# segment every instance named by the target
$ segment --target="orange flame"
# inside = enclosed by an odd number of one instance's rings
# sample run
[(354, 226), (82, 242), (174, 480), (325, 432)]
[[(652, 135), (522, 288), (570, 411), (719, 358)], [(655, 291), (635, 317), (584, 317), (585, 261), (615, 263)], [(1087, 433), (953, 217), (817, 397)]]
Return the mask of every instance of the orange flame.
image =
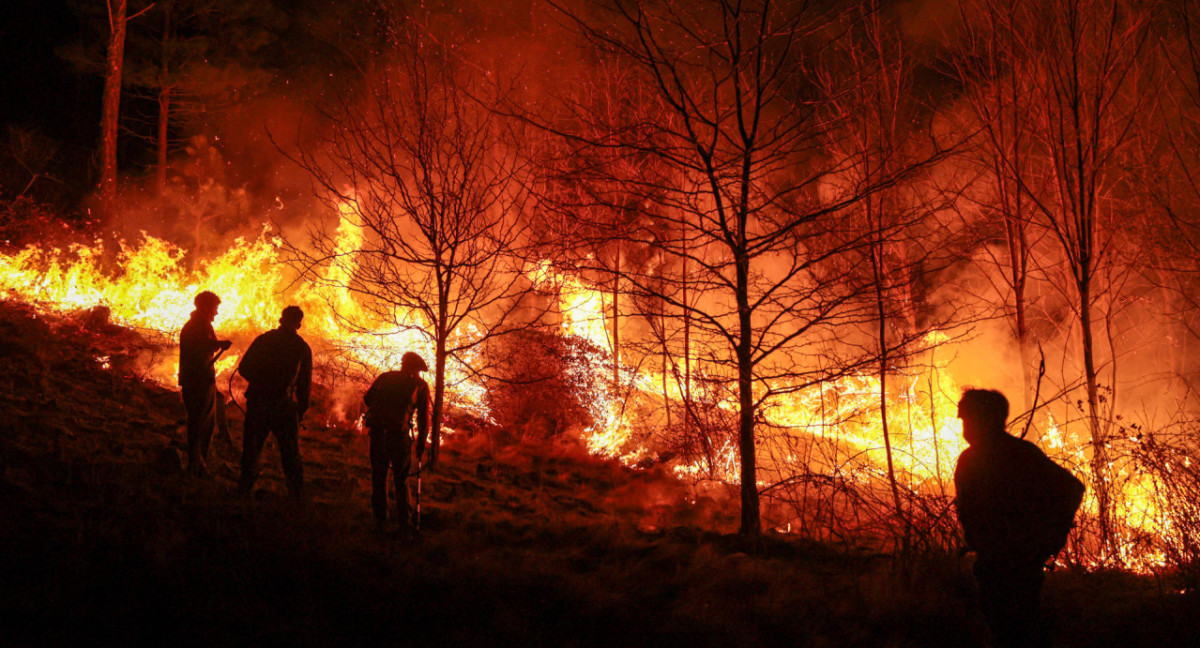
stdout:
[[(105, 271), (105, 249), (76, 245), (64, 250), (33, 247), (0, 258), (0, 297), (30, 302), (48, 310), (69, 311), (107, 305), (115, 322), (160, 334), (173, 341), (192, 308), (192, 297), (203, 289), (215, 290), (223, 300), (216, 327), (222, 336), (249, 336), (273, 327), (283, 306), (294, 303), (306, 310), (304, 333), (320, 352), (343, 354), (373, 373), (397, 366), (400, 354), (411, 349), (431, 357), (430, 339), (415, 329), (378, 322), (346, 291), (334, 291), (322, 286), (345, 285), (353, 266), (331, 267), (317, 282), (298, 282), (279, 259), (283, 241), (266, 231), (255, 240), (237, 239), (225, 253), (188, 271), (183, 265), (184, 251), (170, 243), (148, 236), (117, 251), (114, 271)], [(772, 399), (763, 405), (764, 431), (759, 447), (761, 485), (780, 478), (802, 460), (813, 470), (852, 467), (843, 474), (866, 481), (878, 480), (885, 463), (878, 376), (860, 374)], [(894, 387), (887, 396), (888, 421), (898, 478), (912, 492), (951, 493), (955, 460), (965, 446), (954, 407), (960, 391), (945, 363), (934, 358), (934, 350), (946, 340), (931, 334), (922, 368), (889, 378)], [(662, 412), (679, 405), (683, 397), (677, 384), (658, 371), (621, 364), (618, 378), (628, 388), (585, 395), (595, 424), (582, 432), (590, 452), (633, 464), (653, 456), (653, 450), (638, 437), (637, 430), (649, 424), (632, 416), (636, 412)], [(596, 351), (587, 366), (611, 366), (604, 291), (542, 263), (528, 274), (537, 285), (553, 285), (559, 295), (562, 333), (587, 339)], [(1136, 533), (1178, 534), (1153, 494), (1157, 491), (1150, 476), (1124, 474), (1127, 468), (1115, 467), (1121, 479), (1117, 514), (1125, 521), (1126, 537)], [(1049, 417), (1040, 443), (1059, 462), (1072, 467), (1087, 484), (1088, 459), (1084, 435), (1068, 433)], [(731, 437), (716, 440), (715, 463), (683, 462), (673, 468), (680, 476), (738, 483), (739, 465), (736, 445)], [(446, 369), (450, 404), (488, 418), (484, 386), (453, 360)], [(1152, 570), (1166, 563), (1162, 552), (1131, 541), (1121, 543), (1121, 562), (1137, 570)], [(343, 206), (336, 250), (349, 256), (361, 246), (363, 232), (353, 225), (353, 203)], [(173, 388), (178, 361), (169, 356), (151, 374)], [(732, 412), (737, 404), (696, 384), (692, 389), (714, 400), (718, 408)], [(797, 449), (819, 441), (834, 449), (817, 460)], [(237, 351), (221, 358), (216, 369), (226, 375), (237, 366)], [(1090, 493), (1084, 508), (1095, 513), (1096, 501)], [(424, 325), (414, 313), (405, 324)], [(348, 424), (362, 429), (351, 414)]]

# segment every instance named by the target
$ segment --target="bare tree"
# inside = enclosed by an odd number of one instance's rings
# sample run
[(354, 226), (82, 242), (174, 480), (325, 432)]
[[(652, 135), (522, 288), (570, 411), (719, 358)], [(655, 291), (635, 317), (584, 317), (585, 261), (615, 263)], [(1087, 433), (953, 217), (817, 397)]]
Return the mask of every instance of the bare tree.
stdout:
[(979, 246), (999, 271), (998, 293), (1017, 342), (1023, 381), (1022, 401), (1028, 409), (1034, 389), (1033, 346), (1030, 329), (1030, 286), (1037, 262), (1035, 249), (1045, 233), (1034, 225), (1022, 182), (1035, 182), (1029, 119), (1034, 99), (1027, 91), (1033, 73), (1022, 49), (1022, 35), (1012, 28), (1020, 13), (1031, 8), (1022, 0), (996, 0), (978, 4), (966, 2), (959, 4), (964, 32), (959, 49), (951, 58), (953, 73), (964, 86), (963, 98), (970, 122), (959, 127), (974, 132), (973, 146), (967, 147), (962, 159), (969, 162), (979, 175), (971, 190), (964, 192), (964, 199), (981, 213), (983, 236), (989, 238), (998, 230), (1004, 254), (993, 254), (990, 245)]
[[(655, 246), (664, 255), (666, 272), (622, 269), (626, 290), (663, 300), (662, 313), (685, 313), (694, 343), (703, 340), (702, 360), (712, 374), (726, 377), (736, 397), (736, 439), (740, 463), (741, 533), (754, 538), (761, 534), (756, 437), (766, 402), (810, 386), (866, 361), (864, 354), (850, 354), (837, 344), (839, 327), (861, 325), (873, 317), (858, 298), (864, 288), (846, 278), (847, 253), (868, 245), (870, 236), (845, 224), (841, 212), (914, 169), (911, 165), (850, 188), (836, 181), (849, 165), (824, 150), (824, 134), (831, 126), (812, 74), (820, 53), (845, 33), (847, 15), (833, 3), (783, 2), (647, 2), (631, 0), (592, 6), (602, 21), (559, 5), (592, 47), (627, 69), (649, 92), (654, 102), (634, 119), (618, 124), (602, 124), (603, 113), (566, 105), (570, 117), (541, 124), (564, 135), (584, 155), (600, 151), (602, 155), (650, 160), (630, 176), (619, 177), (622, 202), (632, 193), (641, 212), (640, 225), (622, 236), (631, 244)], [(597, 175), (612, 177), (613, 164), (585, 165)], [(686, 283), (669, 281), (686, 266)], [(694, 294), (682, 298), (683, 284)]]
[(874, 312), (873, 341), (877, 364), (880, 427), (884, 444), (888, 487), (891, 491), (893, 511), (903, 527), (903, 548), (909, 547), (912, 527), (904, 506), (910, 484), (902, 484), (896, 465), (896, 430), (892, 429), (890, 378), (903, 372), (914, 357), (930, 349), (926, 341), (930, 333), (947, 330), (966, 319), (955, 309), (943, 309), (943, 315), (925, 306), (921, 286), (932, 283), (931, 277), (957, 259), (956, 246), (947, 245), (955, 233), (941, 226), (933, 215), (947, 207), (944, 195), (916, 176), (901, 185), (888, 182), (921, 167), (938, 145), (934, 136), (922, 128), (926, 111), (920, 103), (914, 82), (914, 63), (898, 33), (889, 24), (875, 2), (860, 4), (860, 15), (849, 35), (840, 40), (823, 72), (829, 122), (839, 125), (828, 133), (830, 150), (846, 161), (845, 182), (856, 188), (881, 187), (877, 192), (863, 191), (861, 199), (846, 212), (870, 237), (858, 252), (862, 260), (857, 271), (870, 288), (865, 296)]
[(300, 245), (294, 250), (314, 278), (355, 295), (369, 308), (367, 320), (345, 308), (340, 311), (351, 325), (368, 332), (383, 324), (420, 331), (434, 346), (434, 450), (444, 411), (448, 358), (470, 365), (472, 352), (485, 341), (519, 326), (520, 298), (527, 286), (522, 261), (514, 256), (525, 235), (524, 163), (507, 125), (484, 104), (487, 91), (461, 70), (449, 47), (431, 42), (415, 29), (398, 34), (392, 56), (371, 75), (363, 98), (346, 97), (327, 115), (333, 129), (320, 148), (302, 150), (297, 160), (313, 177), (322, 195), (362, 237), (348, 247), (330, 225), (312, 230), (311, 251)]
[(1154, 245), (1156, 260), (1149, 265), (1164, 293), (1165, 313), (1178, 328), (1178, 334), (1171, 336), (1176, 342), (1174, 373), (1186, 386), (1193, 398), (1200, 396), (1198, 376), (1193, 357), (1194, 344), (1200, 340), (1200, 286), (1196, 280), (1200, 273), (1200, 180), (1196, 172), (1200, 162), (1200, 6), (1182, 2), (1167, 14), (1168, 33), (1158, 38), (1167, 73), (1163, 75), (1165, 83), (1156, 115), (1162, 128), (1154, 131), (1160, 136), (1141, 140), (1142, 156), (1156, 171), (1146, 177), (1151, 206), (1147, 211), (1158, 218), (1144, 219), (1147, 226), (1146, 240)]
[(143, 128), (135, 129), (152, 141), (156, 152), (155, 181), (160, 194), (166, 188), (168, 158), (173, 145), (172, 136), (183, 126), (195, 127), (215, 114), (225, 111), (250, 89), (265, 87), (272, 75), (260, 67), (264, 51), (276, 38), (284, 20), (282, 12), (272, 4), (243, 0), (158, 0), (146, 20), (130, 26), (124, 77), (126, 86), (158, 107), (154, 117), (134, 115), (135, 120), (154, 121)]
[(1049, 277), (1050, 284), (1061, 286), (1074, 304), (1074, 314), (1079, 324), (1079, 356), (1086, 393), (1086, 415), (1090, 432), (1092, 487), (1097, 499), (1100, 536), (1109, 558), (1117, 556), (1112, 521), (1113, 497), (1108, 452), (1110, 426), (1105, 416), (1115, 397), (1115, 350), (1108, 346), (1109, 397), (1102, 397), (1102, 345), (1097, 342), (1097, 326), (1110, 324), (1124, 275), (1114, 269), (1130, 267), (1122, 260), (1123, 198), (1131, 193), (1125, 163), (1147, 96), (1139, 84), (1150, 22), (1147, 8), (1111, 0), (1053, 0), (1049, 2), (1025, 2), (1017, 0), (983, 0), (984, 11), (999, 39), (1009, 43), (1021, 73), (993, 78), (1001, 96), (1022, 97), (1024, 144), (1000, 142), (996, 145), (1011, 152), (999, 157), (1003, 176), (1019, 190), (1025, 207), (1054, 242), (1063, 259), (1064, 282)]

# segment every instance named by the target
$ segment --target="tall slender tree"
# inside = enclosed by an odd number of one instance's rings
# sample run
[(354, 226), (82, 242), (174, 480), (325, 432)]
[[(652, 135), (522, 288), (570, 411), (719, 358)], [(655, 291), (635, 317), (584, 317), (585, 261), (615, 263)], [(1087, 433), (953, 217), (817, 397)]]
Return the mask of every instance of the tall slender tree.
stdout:
[[(904, 483), (897, 467), (898, 437), (892, 423), (893, 379), (901, 376), (914, 356), (928, 350), (927, 334), (951, 329), (965, 319), (954, 309), (945, 309), (941, 315), (924, 305), (920, 287), (957, 258), (949, 242), (955, 233), (939, 224), (934, 215), (946, 208), (946, 200), (922, 177), (913, 177), (901, 185), (889, 185), (866, 195), (846, 212), (869, 237), (861, 252), (860, 270), (869, 289), (865, 297), (874, 312), (872, 334), (878, 380), (879, 418), (894, 513), (903, 529), (900, 542), (907, 548), (912, 530), (905, 503), (912, 482)], [(829, 131), (829, 151), (847, 161), (843, 182), (866, 188), (920, 165), (938, 145), (937, 138), (924, 127), (926, 110), (919, 101), (914, 82), (915, 63), (901, 39), (876, 2), (864, 2), (854, 28), (838, 43), (824, 72), (829, 120), (840, 126)], [(841, 78), (849, 74), (850, 84)]]
[(100, 166), (99, 192), (102, 203), (107, 206), (111, 203), (116, 194), (117, 174), (117, 144), (123, 67), (128, 18), (128, 0), (107, 0), (109, 34), (104, 69), (104, 88), (101, 119)]

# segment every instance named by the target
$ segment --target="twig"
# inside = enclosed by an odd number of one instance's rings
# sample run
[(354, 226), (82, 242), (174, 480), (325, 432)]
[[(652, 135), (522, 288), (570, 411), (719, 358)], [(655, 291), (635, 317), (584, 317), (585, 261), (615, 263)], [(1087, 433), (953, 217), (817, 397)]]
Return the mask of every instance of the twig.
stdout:
[(1024, 429), (1020, 436), (1021, 439), (1025, 439), (1031, 426), (1034, 414), (1038, 407), (1038, 402), (1040, 395), (1040, 389), (1045, 373), (1045, 367), (1044, 350), (1039, 342), (1039, 353), (1040, 357), (1038, 377), (1035, 389), (1035, 393)]

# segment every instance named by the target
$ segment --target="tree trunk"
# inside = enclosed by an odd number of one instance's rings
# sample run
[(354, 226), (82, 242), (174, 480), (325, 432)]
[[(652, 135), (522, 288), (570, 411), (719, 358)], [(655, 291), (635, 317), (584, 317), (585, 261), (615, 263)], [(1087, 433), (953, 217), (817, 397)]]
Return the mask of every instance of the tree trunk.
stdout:
[(171, 89), (163, 86), (158, 96), (158, 102), (159, 110), (157, 140), (156, 186), (157, 192), (160, 196), (165, 192), (167, 175), (168, 137), (168, 129), (171, 97)]
[(429, 443), (431, 452), (440, 447), (440, 433), (443, 416), (445, 385), (445, 373), (447, 353), (445, 339), (440, 336), (436, 342), (435, 361), (435, 381)]
[[(673, 366), (668, 341), (668, 325), (666, 304), (660, 301), (658, 317), (661, 340), (661, 349), (662, 353), (661, 362), (663, 405), (666, 416), (666, 429), (671, 429), (672, 420), (668, 378)], [(659, 254), (659, 264), (664, 277), (666, 273), (666, 261), (664, 252), (660, 247)], [(663, 282), (661, 290), (665, 291), (665, 282)]]
[(1091, 323), (1091, 292), (1090, 277), (1085, 275), (1079, 282), (1081, 336), (1088, 404), (1088, 414), (1093, 450), (1091, 463), (1093, 488), (1097, 499), (1097, 520), (1099, 525), (1101, 545), (1110, 558), (1118, 556), (1112, 530), (1109, 474), (1108, 465), (1107, 440), (1104, 427), (1101, 422), (1099, 395), (1098, 373), (1095, 367), (1094, 350), (1094, 342)]
[(1009, 258), (1010, 282), (1013, 290), (1014, 324), (1022, 372), (1022, 404), (1027, 411), (1036, 405), (1031, 399), (1035, 389), (1027, 320), (1027, 307), (1025, 300), (1027, 245), (1024, 230), (1024, 224), (1018, 221), (1020, 217), (1020, 201), (1018, 192), (1016, 196), (1016, 211), (1012, 214), (1005, 214), (1004, 221)]
[(438, 448), (440, 443), (440, 432), (443, 415), (445, 384), (445, 373), (447, 354), (446, 345), (450, 331), (446, 327), (449, 296), (446, 286), (448, 282), (441, 279), (441, 271), (437, 270), (439, 276), (438, 287), (438, 319), (434, 324), (436, 337), (435, 344), (435, 374), (434, 397), (430, 435), (430, 450)]
[(117, 146), (119, 111), (122, 83), (123, 58), (126, 34), (127, 12), (127, 0), (109, 0), (110, 38), (107, 51), (105, 70), (105, 82), (102, 107), (101, 134), (101, 162), (99, 192), (105, 210), (107, 211), (116, 193), (117, 165)]
[[(665, 333), (662, 348), (662, 365), (661, 369), (662, 375), (662, 382), (663, 404), (666, 417), (666, 427), (670, 430), (672, 423), (672, 419), (670, 401), (668, 377), (670, 369), (670, 355), (665, 340)], [(664, 332), (665, 330), (665, 318), (663, 318)]]
[(879, 354), (879, 387), (881, 430), (885, 446), (888, 482), (892, 495), (895, 515), (904, 523), (905, 529), (903, 536), (904, 549), (907, 549), (908, 537), (906, 519), (895, 470), (895, 465), (888, 418), (887, 385), (887, 374), (889, 361), (887, 337), (887, 315), (885, 301), (885, 286), (882, 232), (882, 223), (877, 220), (872, 208), (871, 199), (867, 198), (866, 207), (876, 235), (871, 247), (872, 267), (878, 320), (877, 339)]
[(616, 249), (615, 269), (613, 278), (612, 301), (612, 366), (614, 391), (618, 389), (620, 384), (620, 367), (619, 363), (620, 353), (620, 344), (619, 321), (620, 316), (619, 305), (620, 288), (621, 254), (619, 242)]
[(161, 39), (162, 53), (159, 75), (159, 86), (158, 103), (159, 113), (156, 145), (157, 149), (156, 184), (157, 193), (161, 196), (164, 192), (166, 187), (166, 179), (170, 109), (171, 103), (171, 87), (169, 79), (169, 70), (170, 62), (168, 54), (170, 49), (171, 36), (171, 1), (167, 0), (162, 7), (163, 19), (163, 26)]
[(749, 259), (742, 253), (736, 259), (737, 289), (737, 303), (739, 322), (737, 349), (739, 412), (739, 428), (738, 432), (741, 488), (741, 521), (740, 534), (755, 540), (761, 536), (760, 508), (756, 474), (755, 421), (753, 386), (752, 341), (753, 333), (748, 293), (749, 289)]
[(691, 333), (688, 288), (689, 283), (687, 279), (687, 257), (683, 256), (682, 288), (682, 298), (684, 306), (683, 313), (683, 338), (684, 372), (683, 396), (690, 411), (692, 401), (691, 384), (691, 365), (690, 361), (691, 349)]

